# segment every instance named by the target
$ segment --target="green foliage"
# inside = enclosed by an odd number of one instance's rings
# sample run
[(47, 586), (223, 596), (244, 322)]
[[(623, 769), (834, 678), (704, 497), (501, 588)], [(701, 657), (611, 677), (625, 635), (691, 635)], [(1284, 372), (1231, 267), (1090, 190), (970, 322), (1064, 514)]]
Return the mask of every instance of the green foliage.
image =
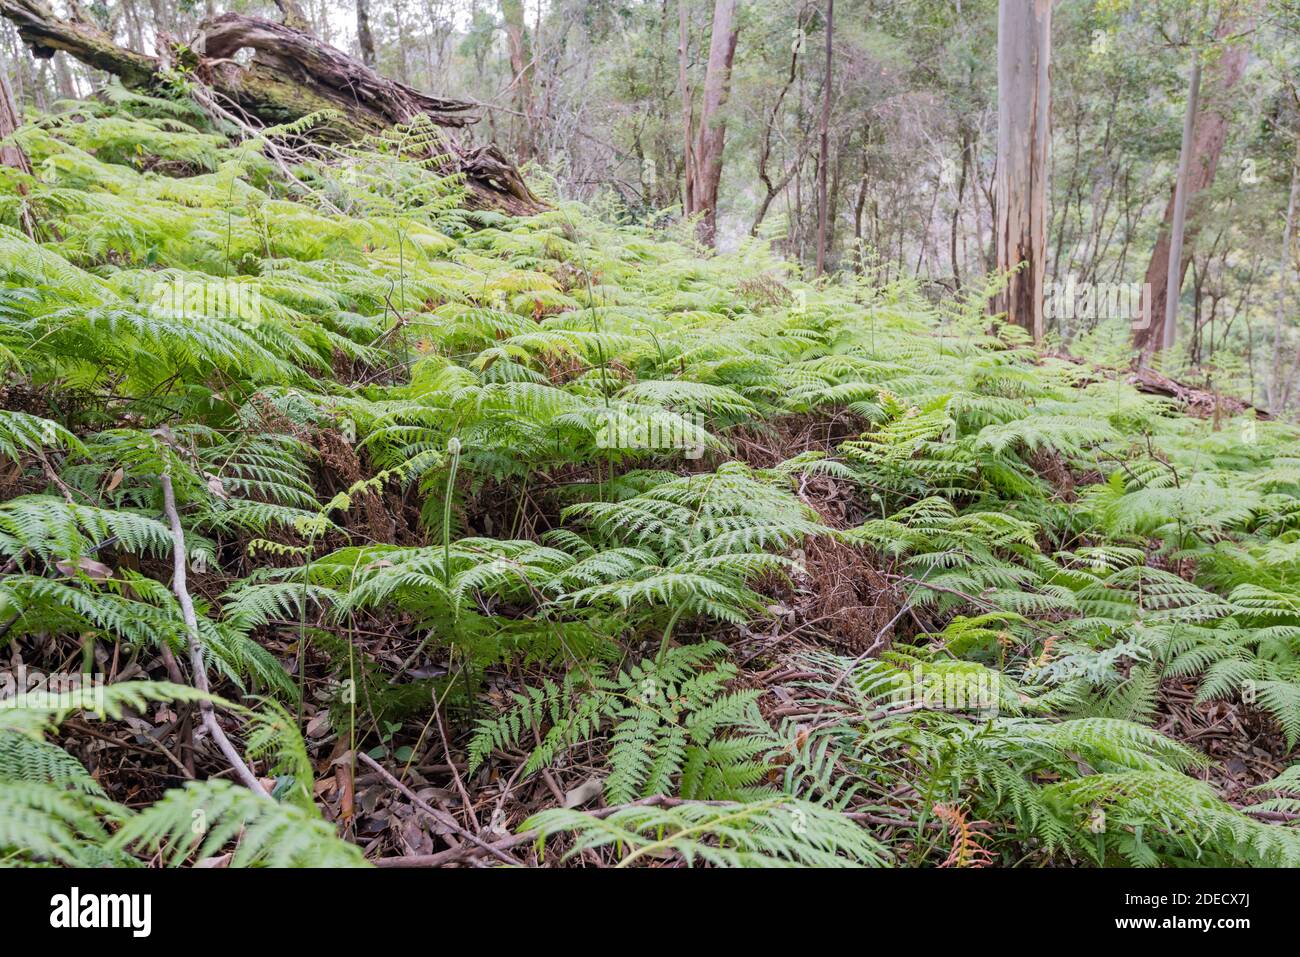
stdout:
[(237, 785), (217, 779), (187, 784), (184, 788), (170, 790), (166, 796), (127, 821), (113, 837), (109, 850), (137, 847), (147, 851), (162, 851), (165, 861), (174, 867), (191, 857), (204, 858), (219, 852), (228, 844), (237, 840), (230, 866), (305, 867), (356, 867), (364, 864), (360, 849), (338, 838), (333, 828), (313, 811), (305, 810), (297, 805), (266, 800)]
[(720, 800), (756, 793), (754, 786), (768, 770), (760, 757), (767, 743), (763, 738), (727, 736), (728, 732), (762, 723), (754, 708), (755, 692), (726, 693), (726, 684), (737, 675), (733, 664), (713, 661), (726, 651), (717, 641), (666, 649), (659, 660), (633, 664), (612, 678), (594, 677), (585, 689), (571, 671), (560, 686), (551, 681), (515, 694), (515, 706), (495, 719), (480, 721), (470, 746), (471, 771), (497, 749), (515, 749), (526, 734), (539, 733), (549, 725), (526, 761), (524, 774), (551, 764), (567, 749), (594, 736), (603, 725), (609, 725), (609, 772), (603, 784), (606, 797), (612, 804), (675, 791), (680, 776), (680, 792), (695, 799)]
[(251, 730), (247, 737), (250, 757), (273, 755), (272, 770), (290, 772), (287, 800), (274, 800), (219, 779), (193, 783), (167, 792), (162, 799), (135, 813), (108, 800), (100, 786), (73, 756), (41, 738), (74, 712), (87, 711), (102, 718), (121, 718), (127, 710), (139, 710), (147, 701), (196, 702), (205, 696), (185, 687), (152, 682), (122, 682), (102, 688), (102, 701), (86, 690), (61, 694), (28, 693), (19, 706), (0, 710), (0, 858), (15, 863), (54, 861), (77, 866), (130, 865), (129, 851), (161, 852), (170, 865), (213, 855), (234, 844), (231, 866), (362, 866), (360, 849), (338, 838), (331, 826), (321, 818), (311, 799), (312, 771), (301, 740), (287, 713), (270, 703), (263, 712), (236, 711), (246, 714)]
[(880, 866), (886, 862), (883, 848), (866, 831), (834, 812), (810, 803), (784, 798), (773, 798), (741, 804), (706, 804), (688, 801), (673, 807), (630, 806), (604, 818), (565, 809), (547, 809), (524, 823), (525, 828), (538, 830), (542, 838), (561, 831), (573, 833), (575, 840), (568, 857), (590, 848), (616, 845), (620, 851), (619, 867), (671, 853), (682, 857), (688, 864), (701, 863), (724, 867), (815, 867)]
[[(906, 282), (801, 283), (761, 239), (715, 256), (644, 227), (613, 226), (568, 203), (525, 220), (461, 208), (462, 184), (440, 172), (438, 132), (422, 122), (344, 151), (348, 162), (305, 161), (287, 184), (255, 140), (233, 147), (162, 110), (118, 92), (118, 110), (91, 109), (19, 132), (36, 168), (30, 183), (0, 179), (0, 362), (16, 409), (0, 412), (8, 498), (0, 504), (0, 642), (78, 642), (92, 671), (98, 643), (149, 662), (165, 646), (183, 660), (188, 635), (174, 594), (159, 475), (174, 483), (207, 666), (228, 688), (266, 696), (224, 711), (239, 718), (238, 747), (277, 785), (274, 801), (217, 780), (189, 783), (136, 812), (115, 805), (74, 758), (43, 738), (84, 701), (39, 695), (0, 711), (0, 850), (14, 863), (128, 863), (157, 852), (174, 865), (231, 851), (236, 865), (360, 864), (317, 811), (285, 647), (358, 693), (332, 702), (334, 730), (366, 738), (390, 720), (428, 726), (431, 694), (468, 744), (472, 771), (525, 751), (520, 777), (591, 763), (614, 810), (549, 809), (527, 824), (567, 851), (608, 847), (626, 865), (667, 855), (712, 865), (940, 863), (945, 857), (936, 812), (988, 823), (985, 851), (1003, 864), (1297, 864), (1296, 829), (1257, 813), (1294, 807), (1295, 776), (1282, 774), (1256, 808), (1235, 808), (1202, 779), (1206, 758), (1153, 730), (1168, 681), (1194, 682), (1199, 701), (1230, 700), (1272, 723), (1288, 749), (1300, 738), (1300, 436), (1289, 424), (1196, 419), (1104, 372), (1029, 350), (1021, 333), (984, 318), (982, 284), (937, 307)], [(878, 611), (861, 648), (832, 654), (824, 615), (807, 611), (845, 563), (860, 604)], [(199, 702), (186, 687), (126, 681), (106, 687), (103, 715), (117, 721), (154, 701)], [(251, 308), (169, 305), (167, 291), (216, 283)], [(929, 687), (988, 692), (974, 706), (929, 696)], [(776, 702), (750, 669), (789, 673)], [(21, 231), (23, 209), (39, 212), (36, 239)]]

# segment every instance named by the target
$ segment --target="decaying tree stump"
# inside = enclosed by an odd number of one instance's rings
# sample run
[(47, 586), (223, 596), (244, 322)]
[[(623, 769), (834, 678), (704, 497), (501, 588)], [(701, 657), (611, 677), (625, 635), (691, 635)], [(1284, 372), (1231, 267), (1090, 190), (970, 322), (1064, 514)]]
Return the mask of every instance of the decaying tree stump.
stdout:
[[(170, 68), (182, 66), (257, 122), (278, 126), (327, 109), (336, 117), (313, 134), (338, 141), (355, 140), (426, 114), (439, 127), (454, 129), (470, 125), (478, 120), (473, 103), (431, 96), (387, 78), (298, 27), (231, 12), (203, 21), (191, 43), (155, 57), (120, 47), (97, 26), (78, 17), (60, 18), (41, 0), (0, 0), (0, 13), (12, 21), (37, 58), (48, 58), (61, 49), (92, 67), (116, 75), (126, 87), (142, 91), (161, 87)], [(545, 208), (530, 191), (516, 168), (495, 146), (467, 147), (448, 136), (446, 147), (466, 181), (472, 205), (524, 216)], [(252, 58), (242, 62), (235, 55), (252, 50)]]

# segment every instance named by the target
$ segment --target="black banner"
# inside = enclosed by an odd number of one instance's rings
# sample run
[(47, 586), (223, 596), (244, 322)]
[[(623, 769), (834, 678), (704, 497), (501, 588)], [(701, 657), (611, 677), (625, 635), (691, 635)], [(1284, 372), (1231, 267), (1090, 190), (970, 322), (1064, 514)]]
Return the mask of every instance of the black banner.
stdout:
[(660, 945), (672, 946), (674, 912), (693, 928), (689, 935), (766, 935), (780, 922), (788, 934), (820, 933), (825, 921), (866, 920), (912, 937), (972, 935), (971, 945), (984, 946), (996, 935), (1042, 932), (1057, 935), (1040, 943), (1109, 937), (1185, 939), (1192, 934), (1231, 948), (1235, 935), (1261, 930), (1281, 933), (1295, 928), (1292, 875), (1267, 871), (1026, 870), (797, 872), (652, 869), (616, 874), (592, 869), (536, 870), (487, 868), (467, 870), (310, 871), (147, 870), (77, 871), (52, 869), (0, 871), (0, 891), (14, 941), (33, 934), (54, 941), (74, 935), (84, 942), (92, 936), (134, 948), (208, 941), (224, 946), (280, 947), (318, 942), (338, 947), (369, 946), (389, 934), (430, 934), (430, 940), (471, 933), (491, 939), (503, 933), (543, 934), (546, 927), (640, 939), (634, 926), (648, 920)]

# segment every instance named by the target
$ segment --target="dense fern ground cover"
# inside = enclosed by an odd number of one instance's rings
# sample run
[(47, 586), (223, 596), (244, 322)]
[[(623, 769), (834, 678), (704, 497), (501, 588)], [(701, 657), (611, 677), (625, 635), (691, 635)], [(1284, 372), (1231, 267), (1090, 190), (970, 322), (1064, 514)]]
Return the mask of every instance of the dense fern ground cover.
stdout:
[[(0, 178), (0, 455), (0, 608), (5, 671), (83, 672), (100, 682), (96, 698), (36, 689), (0, 707), (0, 854), (7, 863), (352, 865), (415, 854), (425, 863), (669, 865), (1300, 865), (1300, 517), (1300, 434), (1292, 425), (1227, 414), (1198, 418), (1098, 367), (1040, 354), (983, 315), (986, 288), (944, 305), (865, 275), (809, 286), (755, 240), (734, 254), (708, 255), (667, 233), (611, 224), (570, 203), (526, 221), (462, 209), (457, 185), (418, 161), (434, 134), (420, 127), (292, 166), (258, 140), (232, 146), (180, 107), (120, 94), (116, 107), (86, 103), (19, 133), (36, 173)], [(205, 704), (272, 796), (241, 786), (199, 714)], [(195, 617), (190, 626), (174, 580), (178, 539)], [(164, 513), (164, 475), (174, 489), (180, 536)], [(213, 690), (186, 667), (198, 647)]]

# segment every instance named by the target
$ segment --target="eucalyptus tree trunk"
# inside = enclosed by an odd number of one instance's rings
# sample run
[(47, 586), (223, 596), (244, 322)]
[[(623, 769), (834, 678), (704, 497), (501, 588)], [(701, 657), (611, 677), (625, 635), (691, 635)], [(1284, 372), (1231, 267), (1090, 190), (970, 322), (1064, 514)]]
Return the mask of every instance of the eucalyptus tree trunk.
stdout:
[(358, 44), (363, 64), (374, 69), (377, 61), (376, 52), (369, 14), (369, 0), (356, 0), (356, 15)]
[(1050, 89), (1049, 85), (1051, 0), (1000, 0), (998, 26), (998, 142), (996, 184), (995, 253), (997, 271), (1011, 273), (1006, 289), (994, 299), (993, 310), (1028, 331), (1036, 342), (1043, 336), (1043, 295), (1046, 264), (1046, 190), (1050, 128)]
[(826, 0), (825, 74), (819, 132), (818, 199), (818, 236), (816, 273), (819, 277), (825, 270), (827, 249), (828, 217), (827, 172), (829, 161), (829, 123), (832, 93), (834, 0)]
[(536, 148), (536, 127), (532, 85), (533, 63), (522, 0), (500, 0), (500, 6), (505, 27), (516, 105), (521, 116), (517, 117), (519, 133), (516, 150), (521, 159), (533, 158)]
[(1134, 325), (1134, 346), (1140, 350), (1144, 360), (1174, 341), (1175, 330), (1165, 331), (1170, 315), (1170, 290), (1180, 290), (1200, 226), (1198, 215), (1198, 197), (1214, 180), (1228, 131), (1232, 93), (1245, 71), (1250, 48), (1235, 35), (1248, 33), (1253, 27), (1259, 3), (1251, 2), (1243, 18), (1224, 15), (1216, 30), (1216, 40), (1223, 44), (1222, 50), (1204, 70), (1204, 79), (1200, 86), (1190, 147), (1180, 159), (1180, 170), (1186, 164), (1186, 187), (1184, 191), (1184, 219), (1179, 233), (1181, 249), (1176, 260), (1171, 256), (1179, 200), (1177, 187), (1169, 201), (1164, 218), (1164, 226), (1153, 250), (1145, 278), (1150, 297), (1149, 322)]
[(716, 242), (718, 192), (723, 165), (726, 127), (721, 115), (728, 99), (731, 72), (738, 36), (735, 20), (736, 0), (715, 0), (709, 53), (693, 152), (693, 162), (688, 166), (687, 215), (701, 214), (697, 236), (702, 243), (711, 246)]
[(683, 214), (689, 216), (695, 207), (694, 195), (696, 172), (694, 147), (693, 94), (689, 84), (688, 67), (689, 43), (689, 21), (687, 0), (678, 0), (678, 91), (682, 112), (683, 134)]
[[(1181, 142), (1179, 166), (1175, 188), (1173, 213), (1167, 262), (1182, 262), (1185, 231), (1191, 154), (1200, 94), (1202, 68), (1198, 52), (1192, 67)], [(1181, 270), (1167, 270), (1165, 310), (1161, 348), (1167, 352), (1175, 343), (1182, 274)]]
[(1271, 412), (1280, 415), (1288, 397), (1284, 388), (1282, 364), (1283, 338), (1287, 305), (1292, 285), (1292, 273), (1294, 268), (1297, 206), (1300, 202), (1300, 132), (1296, 138), (1296, 152), (1292, 162), (1290, 192), (1284, 224), (1279, 270), (1279, 279), (1273, 335), (1271, 371), (1268, 389), (1268, 405)]

